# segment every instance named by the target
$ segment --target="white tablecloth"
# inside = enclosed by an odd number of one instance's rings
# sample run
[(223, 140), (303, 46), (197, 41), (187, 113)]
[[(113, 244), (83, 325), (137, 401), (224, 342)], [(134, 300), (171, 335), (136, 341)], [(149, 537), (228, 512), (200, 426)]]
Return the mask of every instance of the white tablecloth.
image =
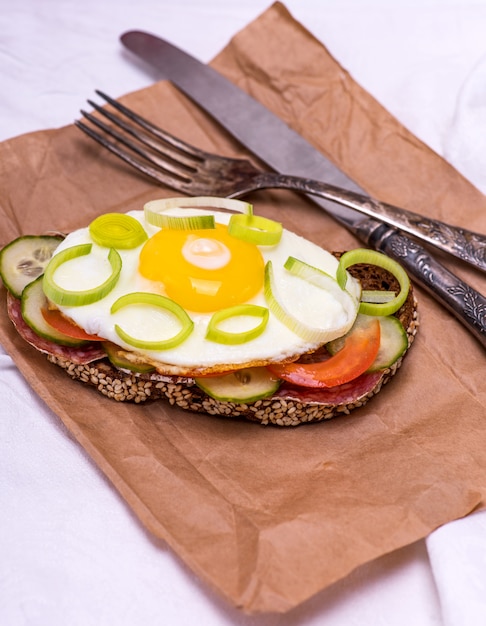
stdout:
[[(24, 381), (7, 355), (0, 350), (0, 624), (7, 626), (155, 626), (163, 623), (178, 626), (239, 624), (243, 626), (307, 625), (346, 626), (469, 626), (486, 624), (486, 512), (444, 526), (422, 541), (372, 562), (286, 615), (247, 616), (232, 608), (202, 584), (164, 544), (148, 534), (90, 459)], [(408, 127), (486, 193), (486, 1), (438, 0), (287, 0), (287, 9), (322, 41), (353, 77)], [(154, 31), (207, 62), (224, 47), (232, 35), (270, 6), (266, 0), (82, 0), (0, 0), (0, 141), (25, 132), (71, 124), (96, 87), (116, 96), (149, 85), (151, 78), (127, 59), (117, 39), (123, 31), (136, 28)]]

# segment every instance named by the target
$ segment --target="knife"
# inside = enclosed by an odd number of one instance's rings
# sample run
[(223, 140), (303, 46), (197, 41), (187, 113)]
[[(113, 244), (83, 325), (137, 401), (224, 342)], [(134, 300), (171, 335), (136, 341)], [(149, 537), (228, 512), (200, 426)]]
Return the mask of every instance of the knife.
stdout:
[[(121, 41), (125, 47), (160, 72), (160, 79), (169, 80), (182, 92), (208, 113), (248, 149), (271, 168), (280, 173), (324, 180), (329, 183), (361, 194), (365, 193), (359, 186), (309, 143), (264, 106), (216, 71), (165, 40), (143, 31), (128, 31), (121, 36)], [(365, 244), (397, 260), (417, 282), (421, 284), (432, 296), (454, 315), (478, 340), (486, 349), (486, 298), (451, 272), (418, 243), (394, 228), (373, 218), (367, 217), (348, 207), (337, 205), (322, 198), (312, 197), (312, 201), (318, 204)]]

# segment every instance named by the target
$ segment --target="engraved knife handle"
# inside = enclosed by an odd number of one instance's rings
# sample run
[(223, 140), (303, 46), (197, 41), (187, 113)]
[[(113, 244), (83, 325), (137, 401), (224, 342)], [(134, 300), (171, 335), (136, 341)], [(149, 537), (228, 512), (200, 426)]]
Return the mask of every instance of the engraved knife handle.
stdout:
[(398, 261), (414, 279), (424, 287), (439, 302), (455, 316), (475, 337), (486, 349), (486, 298), (447, 269), (422, 247), (407, 236), (384, 224), (377, 226), (376, 220), (365, 220), (355, 234), (372, 247), (384, 253)]
[(259, 188), (282, 188), (291, 189), (324, 198), (357, 211), (369, 217), (375, 218), (440, 249), (470, 264), (476, 268), (486, 271), (486, 236), (430, 218), (421, 215), (389, 204), (379, 202), (365, 195), (330, 185), (320, 181), (300, 177), (277, 174), (270, 172), (258, 176), (250, 182)]

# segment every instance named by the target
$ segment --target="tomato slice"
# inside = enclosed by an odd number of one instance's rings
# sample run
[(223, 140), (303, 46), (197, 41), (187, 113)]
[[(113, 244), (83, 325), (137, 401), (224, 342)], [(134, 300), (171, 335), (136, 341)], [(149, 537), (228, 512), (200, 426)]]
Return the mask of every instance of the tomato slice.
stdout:
[(46, 322), (55, 329), (72, 338), (90, 341), (104, 341), (104, 339), (96, 335), (92, 335), (87, 333), (81, 328), (63, 316), (59, 310), (53, 309), (42, 308), (41, 312)]
[(280, 378), (295, 385), (306, 387), (316, 387), (327, 388), (346, 383), (356, 378), (370, 367), (376, 358), (380, 345), (380, 325), (378, 319), (374, 319), (365, 325), (361, 325), (353, 329), (346, 338), (342, 349), (333, 356), (326, 360), (313, 363), (302, 363), (274, 364), (267, 366), (270, 371)]

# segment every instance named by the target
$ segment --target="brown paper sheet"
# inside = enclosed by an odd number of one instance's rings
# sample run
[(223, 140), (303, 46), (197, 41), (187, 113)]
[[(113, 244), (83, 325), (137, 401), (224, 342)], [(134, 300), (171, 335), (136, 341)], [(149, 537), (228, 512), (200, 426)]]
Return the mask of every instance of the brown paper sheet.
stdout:
[[(367, 406), (346, 417), (288, 430), (183, 413), (160, 402), (143, 406), (116, 404), (75, 382), (20, 340), (7, 320), (3, 296), (0, 313), (0, 339), (30, 384), (102, 469), (148, 529), (166, 542), (198, 575), (233, 604), (248, 612), (286, 612), (367, 561), (426, 536), (438, 526), (472, 512), (486, 495), (486, 389), (483, 382), (484, 352), (462, 326), (420, 289), (421, 330), (398, 376)], [(330, 54), (277, 3), (237, 35), (215, 60), (213, 65), (272, 109), (318, 147), (367, 190), (383, 200), (485, 232), (486, 198), (396, 121), (340, 67)], [(155, 187), (89, 141), (74, 126), (17, 137), (0, 145), (0, 242), (4, 244), (21, 233), (41, 233), (51, 229), (68, 230), (84, 225), (101, 212), (139, 209), (147, 199), (175, 195), (173, 191)], [(168, 130), (205, 149), (229, 155), (245, 154), (240, 146), (167, 83), (162, 82), (122, 99)], [(344, 249), (358, 242), (311, 203), (286, 192), (267, 192), (252, 198), (260, 211), (329, 249)], [(450, 267), (483, 291), (485, 279), (455, 263)]]

